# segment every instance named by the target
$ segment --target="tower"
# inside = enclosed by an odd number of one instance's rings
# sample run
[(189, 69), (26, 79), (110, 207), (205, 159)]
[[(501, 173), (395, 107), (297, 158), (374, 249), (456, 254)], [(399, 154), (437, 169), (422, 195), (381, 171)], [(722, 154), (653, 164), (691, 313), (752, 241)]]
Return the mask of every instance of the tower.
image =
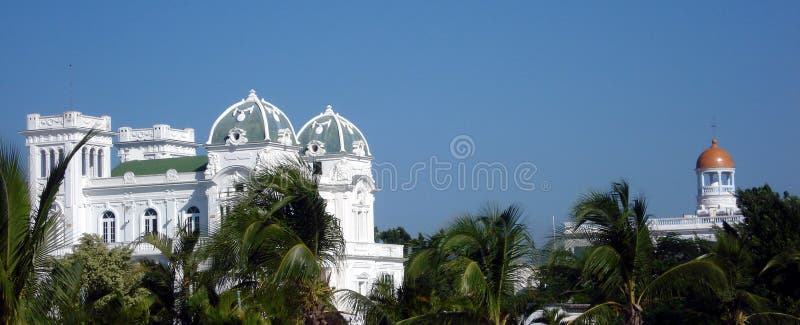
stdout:
[(374, 193), (378, 190), (371, 175), (372, 156), (363, 133), (351, 122), (334, 111), (329, 104), (323, 113), (309, 120), (298, 133), (298, 140), (302, 147), (301, 152), (314, 166), (314, 172), (319, 178), (321, 196), (326, 199), (329, 212), (339, 218), (345, 240), (349, 242), (374, 243), (374, 217), (373, 213)]
[(51, 172), (58, 162), (63, 161), (76, 144), (92, 129), (100, 131), (73, 158), (66, 172), (64, 182), (57, 195), (53, 210), (62, 213), (59, 228), (67, 239), (74, 239), (82, 233), (90, 232), (92, 226), (87, 218), (79, 218), (86, 212), (87, 206), (82, 192), (83, 186), (93, 178), (110, 177), (110, 162), (113, 133), (111, 127), (111, 120), (109, 116), (94, 117), (85, 115), (76, 111), (68, 111), (60, 115), (44, 116), (37, 114), (28, 114), (26, 130), (20, 132), (26, 137), (26, 143), (29, 153), (29, 186), (35, 203)]
[(727, 151), (718, 146), (718, 140), (714, 138), (710, 147), (701, 153), (696, 162), (697, 185), (698, 189), (697, 196), (697, 216), (712, 216), (723, 215), (727, 216), (740, 214), (741, 212), (737, 206), (737, 202), (735, 194), (735, 165), (733, 159)]

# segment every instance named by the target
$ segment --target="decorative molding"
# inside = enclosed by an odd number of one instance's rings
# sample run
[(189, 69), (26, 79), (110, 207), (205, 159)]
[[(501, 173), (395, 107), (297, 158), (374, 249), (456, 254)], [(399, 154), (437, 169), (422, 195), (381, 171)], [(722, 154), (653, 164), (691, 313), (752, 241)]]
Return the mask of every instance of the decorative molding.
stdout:
[(236, 146), (248, 143), (248, 139), (246, 136), (246, 131), (240, 128), (235, 127), (229, 130), (228, 135), (226, 139), (226, 144)]
[(269, 157), (272, 150), (271, 148), (264, 148), (258, 152), (256, 156), (256, 160), (254, 168), (256, 170), (260, 170), (268, 166), (270, 161)]
[(219, 155), (216, 153), (207, 153), (208, 161), (204, 174), (206, 178), (210, 178), (214, 176), (218, 170), (219, 168)]
[(168, 169), (165, 175), (167, 183), (168, 182), (175, 182), (179, 180), (179, 176), (177, 170), (175, 169)]
[(132, 171), (128, 171), (124, 173), (123, 178), (123, 184), (136, 184), (136, 179), (135, 175)]
[(308, 156), (318, 156), (326, 154), (325, 145), (323, 142), (316, 140), (311, 140), (306, 146), (305, 154)]

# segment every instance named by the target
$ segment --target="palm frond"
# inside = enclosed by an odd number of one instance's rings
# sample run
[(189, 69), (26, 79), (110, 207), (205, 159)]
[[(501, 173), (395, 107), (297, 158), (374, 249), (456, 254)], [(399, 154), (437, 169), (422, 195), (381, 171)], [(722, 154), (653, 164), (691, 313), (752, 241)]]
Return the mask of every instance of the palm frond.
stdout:
[(298, 243), (291, 248), (284, 256), (275, 274), (275, 278), (279, 281), (283, 281), (295, 279), (306, 280), (319, 277), (321, 269), (313, 252), (303, 243)]
[(567, 324), (606, 324), (610, 323), (615, 319), (619, 317), (622, 313), (623, 306), (617, 302), (610, 301), (595, 305), (590, 308), (572, 320)]
[(641, 292), (637, 300), (638, 304), (645, 300), (655, 300), (678, 297), (689, 292), (721, 294), (724, 291), (728, 289), (728, 280), (725, 271), (711, 261), (706, 259), (695, 259), (673, 267), (662, 274), (649, 283)]
[(800, 317), (788, 314), (776, 312), (761, 312), (746, 316), (745, 322), (748, 324), (784, 324), (788, 325), (793, 324), (793, 325), (800, 324)]
[(592, 250), (585, 262), (583, 273), (588, 278), (597, 278), (600, 282), (600, 286), (607, 294), (611, 295), (615, 294), (621, 290), (623, 282), (621, 267), (622, 257), (619, 252), (609, 246), (600, 246)]

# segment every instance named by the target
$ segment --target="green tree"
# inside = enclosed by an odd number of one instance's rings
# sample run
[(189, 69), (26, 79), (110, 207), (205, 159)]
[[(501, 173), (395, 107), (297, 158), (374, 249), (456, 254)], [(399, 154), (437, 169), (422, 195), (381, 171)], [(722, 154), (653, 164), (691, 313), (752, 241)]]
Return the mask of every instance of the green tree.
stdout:
[(522, 213), (518, 206), (513, 205), (504, 209), (494, 206), (487, 207), (480, 215), (459, 217), (445, 229), (444, 236), (439, 242), (437, 247), (421, 250), (412, 260), (406, 273), (409, 277), (414, 278), (434, 272), (454, 275), (455, 297), (442, 300), (448, 302), (443, 308), (428, 314), (412, 317), (402, 322), (407, 323), (422, 321), (473, 321), (497, 324), (513, 323), (519, 321), (523, 311), (528, 292), (518, 290), (527, 284), (528, 278), (532, 275), (531, 268), (533, 245), (526, 228), (520, 221)]
[(326, 211), (326, 201), (319, 196), (318, 184), (311, 174), (311, 167), (306, 163), (298, 160), (258, 170), (243, 183), (244, 191), (229, 203), (234, 209), (223, 218), (221, 227), (213, 234), (208, 246), (212, 263), (212, 271), (216, 278), (237, 290), (241, 290), (244, 297), (257, 301), (250, 309), (276, 319), (286, 319), (316, 324), (329, 319), (334, 312), (332, 291), (328, 284), (328, 276), (342, 255), (344, 241), (337, 219)]
[(72, 253), (57, 262), (58, 268), (54, 270), (55, 278), (61, 275), (69, 276), (71, 272), (76, 275), (75, 282), (49, 285), (45, 292), (62, 293), (70, 297), (66, 304), (56, 305), (51, 312), (57, 314), (57, 320), (61, 322), (85, 322), (101, 324), (146, 322), (149, 318), (149, 308), (152, 301), (150, 293), (139, 286), (143, 271), (140, 264), (131, 262), (132, 252), (130, 248), (122, 246), (109, 249), (98, 235), (85, 234), (79, 240)]
[(376, 231), (376, 241), (383, 243), (390, 244), (406, 245), (408, 243), (412, 240), (411, 236), (408, 233), (404, 228), (400, 226), (401, 227), (392, 228), (382, 231)]
[(590, 192), (578, 200), (573, 209), (572, 215), (576, 223), (573, 230), (582, 233), (593, 245), (588, 254), (583, 271), (584, 281), (594, 281), (605, 295), (607, 301), (595, 305), (579, 317), (582, 321), (601, 318), (608, 319), (613, 315), (622, 315), (625, 324), (642, 325), (644, 305), (660, 298), (677, 296), (691, 289), (705, 288), (710, 291), (722, 288), (726, 285), (724, 272), (715, 264), (708, 260), (696, 259), (671, 268), (655, 278), (652, 274), (654, 248), (647, 223), (646, 202), (643, 197), (633, 198), (629, 195), (629, 183), (623, 181), (613, 183), (609, 192)]
[[(745, 243), (753, 258), (751, 273), (757, 273), (767, 266), (772, 259), (794, 252), (800, 251), (800, 223), (800, 198), (785, 191), (782, 195), (774, 192), (768, 184), (760, 187), (737, 191), (738, 201), (745, 217), (744, 222), (735, 226), (738, 232)], [(780, 309), (791, 314), (800, 315), (800, 272), (791, 273), (792, 268), (784, 268), (776, 274), (777, 268), (756, 278), (754, 285), (763, 287), (763, 295), (777, 304)]]
[[(68, 165), (72, 158), (96, 132), (91, 130), (82, 140), (78, 142), (69, 154), (52, 169), (46, 183), (40, 193), (31, 193), (25, 173), (24, 163), (19, 151), (5, 144), (0, 144), (0, 240), (3, 244), (0, 250), (0, 320), (3, 324), (22, 323), (45, 317), (43, 313), (51, 303), (50, 297), (40, 295), (42, 280), (38, 275), (46, 274), (46, 268), (52, 263), (50, 256), (59, 249), (65, 246), (64, 238), (58, 234), (57, 225), (58, 216), (50, 212), (51, 208), (64, 178)], [(32, 201), (35, 195), (39, 201)]]
[(800, 318), (774, 311), (769, 300), (759, 295), (753, 290), (757, 274), (754, 270), (754, 257), (748, 249), (748, 245), (746, 241), (737, 230), (725, 223), (723, 229), (717, 232), (715, 244), (710, 254), (704, 258), (712, 261), (725, 271), (726, 279), (726, 285), (719, 292), (717, 305), (721, 307), (721, 320), (726, 324), (741, 325), (759, 322), (766, 324), (775, 324), (779, 323), (794, 324), (800, 322)]

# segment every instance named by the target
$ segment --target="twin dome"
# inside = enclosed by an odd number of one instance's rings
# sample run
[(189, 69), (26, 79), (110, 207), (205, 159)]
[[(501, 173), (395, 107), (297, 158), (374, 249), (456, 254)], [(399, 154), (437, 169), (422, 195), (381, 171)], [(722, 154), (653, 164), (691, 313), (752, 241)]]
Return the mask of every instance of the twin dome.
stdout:
[(329, 104), (324, 112), (305, 123), (298, 133), (295, 133), (293, 125), (285, 113), (275, 106), (263, 99), (257, 97), (255, 90), (250, 90), (249, 96), (226, 109), (216, 120), (212, 126), (207, 145), (240, 145), (250, 142), (274, 142), (286, 145), (300, 146), (303, 154), (314, 156), (328, 154), (343, 153), (361, 156), (371, 156), (367, 142), (362, 132), (351, 122), (334, 111)]

